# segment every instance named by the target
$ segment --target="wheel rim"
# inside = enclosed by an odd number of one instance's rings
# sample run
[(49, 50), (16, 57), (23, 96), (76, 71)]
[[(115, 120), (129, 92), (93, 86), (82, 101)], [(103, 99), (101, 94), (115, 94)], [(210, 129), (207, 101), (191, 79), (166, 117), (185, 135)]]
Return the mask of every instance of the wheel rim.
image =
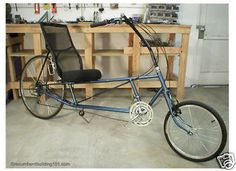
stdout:
[[(38, 68), (42, 68), (45, 57), (35, 57), (37, 58), (33, 58), (26, 64), (21, 76), (20, 85), (20, 91), (22, 99), (27, 109), (33, 114), (38, 117), (43, 118), (48, 118), (53, 116), (58, 113), (62, 105), (61, 103), (47, 96), (42, 92), (46, 89), (45, 83), (47, 82), (51, 83), (55, 82), (58, 77), (57, 75), (51, 76), (49, 75), (47, 67), (48, 61), (44, 67), (40, 81), (36, 87), (36, 81), (39, 74), (40, 69), (36, 70), (36, 65)], [(57, 85), (57, 87), (53, 86), (47, 86), (51, 93), (57, 93), (60, 97), (64, 97), (64, 86), (62, 85)]]
[(202, 159), (207, 158), (215, 154), (220, 147), (222, 140), (222, 132), (220, 124), (216, 117), (209, 111), (200, 106), (194, 105), (186, 105), (180, 107), (182, 114), (180, 114), (181, 118), (188, 124), (192, 126), (191, 130), (193, 134), (188, 134), (177, 126), (176, 125), (170, 116), (167, 122), (166, 132), (169, 140), (172, 145), (176, 151), (185, 156), (192, 159)]

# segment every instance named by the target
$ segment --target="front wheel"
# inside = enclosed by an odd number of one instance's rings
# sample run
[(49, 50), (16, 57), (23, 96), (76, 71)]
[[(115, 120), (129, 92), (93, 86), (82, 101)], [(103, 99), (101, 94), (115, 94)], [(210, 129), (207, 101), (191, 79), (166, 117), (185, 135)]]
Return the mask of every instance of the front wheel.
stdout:
[[(173, 150), (182, 157), (191, 161), (201, 162), (210, 160), (214, 158), (221, 153), (225, 146), (227, 137), (227, 133), (225, 125), (222, 119), (218, 113), (212, 108), (200, 102), (194, 101), (187, 101), (179, 103), (175, 106), (174, 111), (175, 115), (172, 116), (170, 112), (167, 113), (164, 123), (164, 132), (168, 143)], [(188, 133), (176, 125), (173, 119), (173, 117), (180, 123), (192, 133)]]

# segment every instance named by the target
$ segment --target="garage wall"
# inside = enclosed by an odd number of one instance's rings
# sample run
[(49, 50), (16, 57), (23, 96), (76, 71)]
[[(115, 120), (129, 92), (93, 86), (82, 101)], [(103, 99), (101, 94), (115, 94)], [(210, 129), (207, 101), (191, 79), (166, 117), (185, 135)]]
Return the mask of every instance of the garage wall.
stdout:
[(186, 78), (185, 85), (188, 86), (195, 84), (197, 79), (196, 72), (198, 72), (198, 66), (196, 66), (196, 62), (195, 58), (197, 58), (197, 54), (198, 38), (198, 30), (196, 29), (196, 25), (198, 25), (200, 20), (200, 4), (183, 4), (180, 6), (179, 21), (182, 25), (183, 24), (191, 25), (191, 30), (189, 42), (188, 59), (187, 63)]
[[(194, 83), (195, 78), (194, 77), (195, 66), (194, 65), (194, 58), (196, 58), (196, 50), (197, 40), (198, 33), (196, 29), (196, 25), (198, 24), (200, 15), (200, 4), (181, 4), (180, 7), (179, 18), (179, 22), (182, 24), (192, 25), (192, 28), (190, 36), (189, 51), (186, 75), (186, 86), (189, 86)], [(103, 73), (103, 77), (120, 76), (127, 76), (128, 69), (127, 64), (128, 61), (126, 57), (96, 57), (96, 68), (101, 69)], [(125, 47), (128, 45), (128, 34), (121, 34), (117, 33), (112, 35), (108, 34), (96, 34), (95, 37), (96, 45), (95, 43), (95, 48), (100, 49), (100, 48), (113, 49), (117, 48), (117, 49)], [(119, 4), (119, 9), (110, 9), (108, 4), (104, 4), (105, 11), (100, 15), (101, 20), (108, 18), (116, 17), (120, 16), (120, 13), (124, 13), (128, 16), (131, 16), (133, 14), (143, 14), (145, 5), (143, 4)], [(41, 8), (40, 14), (34, 14), (33, 4), (17, 4), (18, 10), (16, 12), (15, 4), (11, 4), (12, 6), (12, 14), (14, 15), (19, 14), (28, 21), (38, 21), (45, 11)], [(74, 8), (74, 4), (71, 5), (73, 9), (69, 10), (68, 8), (68, 4), (57, 4), (57, 13), (54, 18), (57, 19), (62, 19), (65, 21), (74, 21), (82, 14), (80, 8), (78, 11)], [(73, 34), (72, 37), (76, 47), (80, 49), (84, 47), (84, 39), (82, 34)], [(87, 21), (88, 20), (92, 20), (92, 15), (93, 11), (98, 10), (98, 8), (93, 8), (90, 3), (90, 7), (85, 9), (83, 13)], [(142, 60), (141, 72), (146, 70), (151, 64), (150, 59), (143, 57)], [(25, 48), (32, 48), (32, 38), (30, 34), (26, 34)], [(161, 62), (162, 67), (165, 73), (166, 67), (165, 62), (162, 57)], [(175, 60), (176, 64), (174, 70), (177, 74), (178, 68), (178, 60)], [(179, 44), (181, 39), (178, 35), (176, 43)]]

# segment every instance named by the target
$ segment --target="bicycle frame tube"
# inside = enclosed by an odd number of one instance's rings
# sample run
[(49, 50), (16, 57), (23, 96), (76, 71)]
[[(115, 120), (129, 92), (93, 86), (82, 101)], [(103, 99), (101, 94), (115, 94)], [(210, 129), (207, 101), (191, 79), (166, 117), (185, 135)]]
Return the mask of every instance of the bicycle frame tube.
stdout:
[(161, 72), (159, 68), (160, 67), (156, 67), (156, 70), (157, 74), (162, 86), (161, 85), (161, 89), (157, 92), (156, 96), (155, 94), (151, 101), (152, 103), (153, 101), (153, 104), (158, 97), (160, 93), (161, 95), (161, 90), (165, 98), (169, 111), (171, 114), (173, 120), (176, 125), (183, 130), (189, 134), (193, 133), (188, 129), (183, 126), (178, 122), (174, 112), (173, 109), (174, 104), (172, 99), (170, 95), (170, 92), (166, 85), (165, 81)]
[(44, 67), (45, 66), (50, 53), (51, 52), (47, 52), (47, 54), (44, 62), (40, 71), (39, 75), (37, 79), (36, 84), (38, 83), (43, 71)]
[[(125, 113), (129, 113), (129, 108), (124, 108), (110, 107), (104, 106), (90, 105), (82, 104), (78, 103), (75, 97), (73, 90), (72, 84), (70, 83), (69, 82), (69, 87), (73, 101), (73, 102), (67, 100), (62, 98), (55, 94), (53, 94), (49, 91), (45, 90), (46, 95), (60, 102), (72, 107), (84, 109), (89, 109), (106, 111), (117, 112)], [(134, 83), (135, 80), (148, 79), (150, 79), (159, 78), (157, 74), (152, 74), (154, 75), (150, 75), (138, 77), (131, 77), (115, 78), (100, 80), (96, 81), (88, 82), (88, 84), (97, 83), (115, 82), (118, 81), (129, 81), (129, 82), (134, 93), (136, 99), (140, 100), (139, 94), (136, 87)], [(154, 96), (156, 97), (154, 101), (155, 101), (160, 94)], [(49, 86), (54, 84), (47, 84)], [(57, 82), (56, 84), (58, 84)]]

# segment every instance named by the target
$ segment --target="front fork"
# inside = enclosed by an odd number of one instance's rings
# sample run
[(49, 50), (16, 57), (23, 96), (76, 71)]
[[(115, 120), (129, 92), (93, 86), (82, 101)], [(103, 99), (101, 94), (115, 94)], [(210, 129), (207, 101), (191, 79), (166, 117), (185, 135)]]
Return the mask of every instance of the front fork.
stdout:
[(164, 96), (169, 110), (171, 114), (172, 118), (174, 122), (179, 128), (183, 130), (190, 135), (192, 135), (193, 134), (191, 130), (191, 126), (184, 122), (185, 121), (180, 118), (178, 121), (177, 117), (179, 117), (176, 112), (177, 112), (175, 108), (176, 105), (175, 102), (172, 97), (170, 93), (170, 91), (167, 87), (164, 79), (159, 67), (157, 65), (156, 70), (156, 72), (158, 76), (160, 81), (163, 88), (163, 92), (162, 92)]

